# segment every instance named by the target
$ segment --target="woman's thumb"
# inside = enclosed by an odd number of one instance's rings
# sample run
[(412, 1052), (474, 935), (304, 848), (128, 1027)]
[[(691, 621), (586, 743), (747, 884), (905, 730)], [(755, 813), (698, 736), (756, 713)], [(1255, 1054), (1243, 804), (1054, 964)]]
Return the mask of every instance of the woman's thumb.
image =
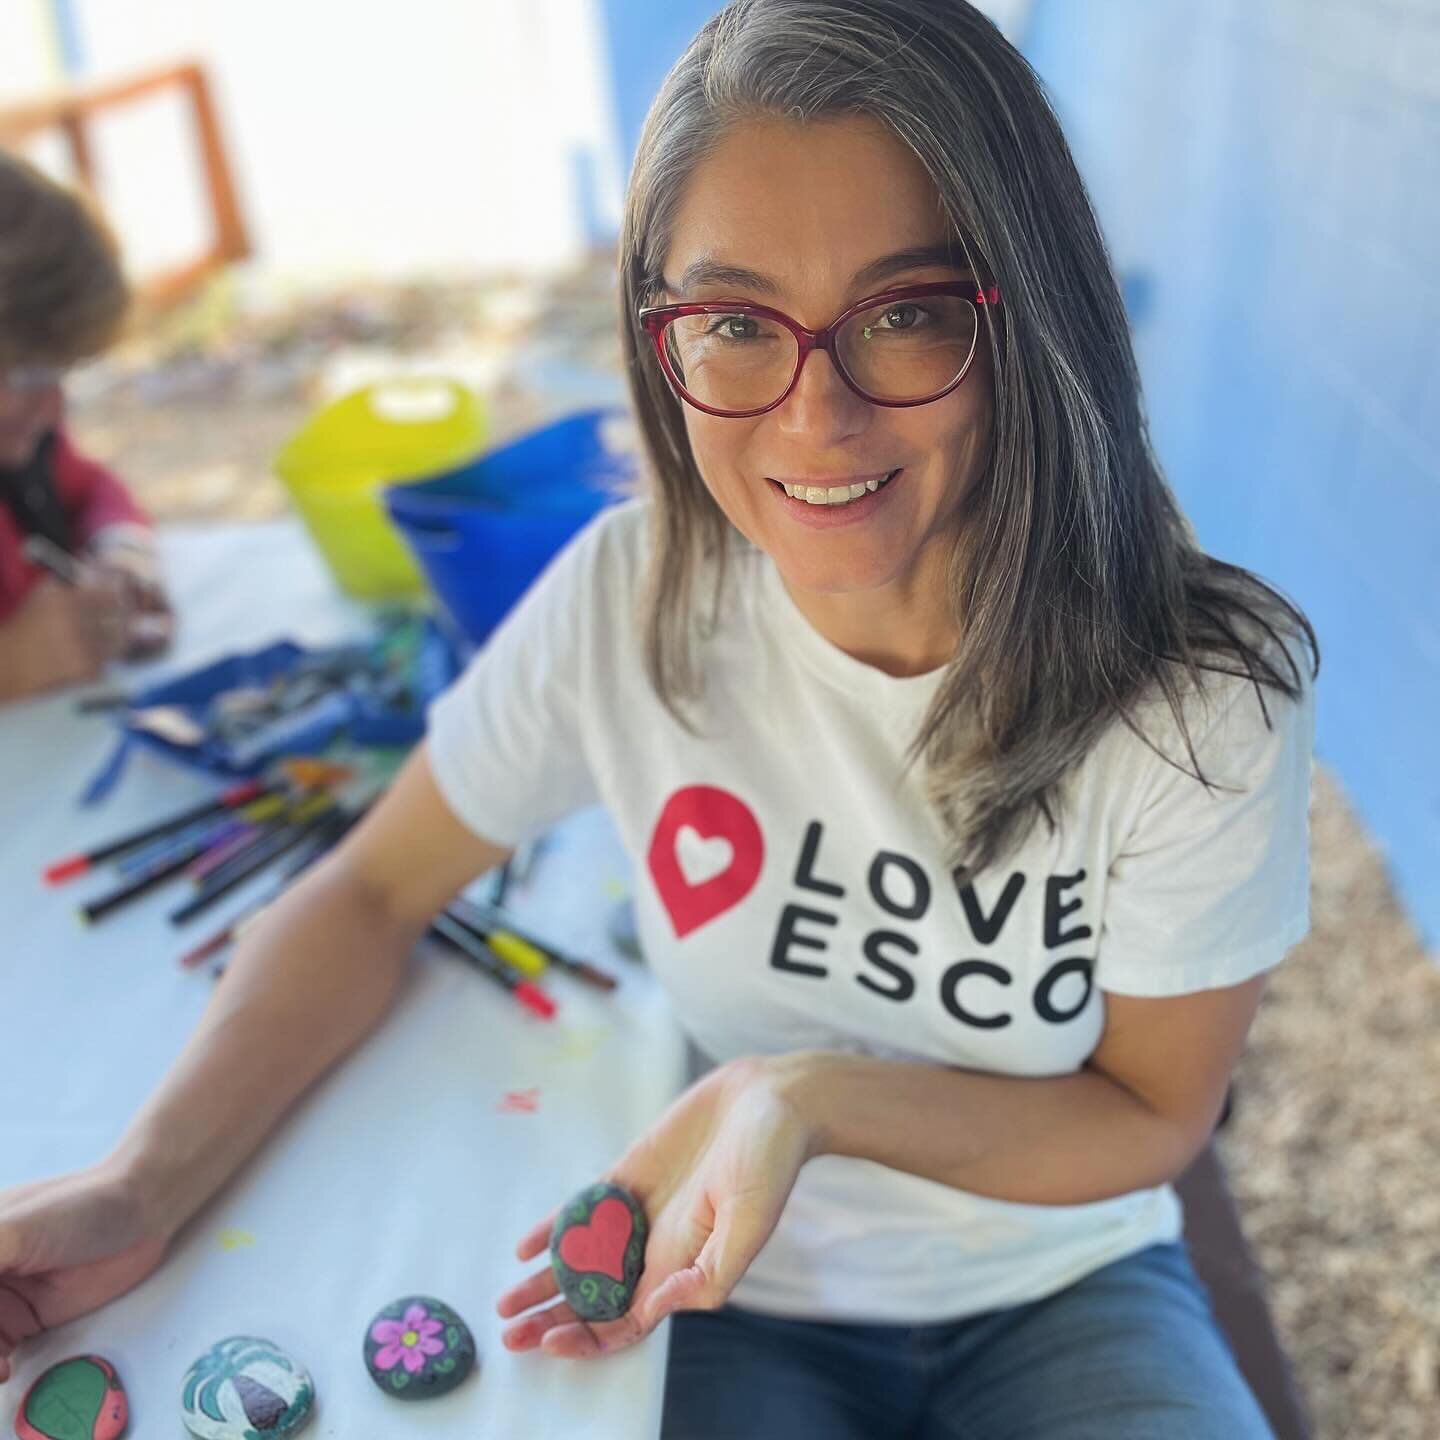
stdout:
[(714, 1226), (692, 1265), (671, 1275), (658, 1287), (651, 1300), (650, 1323), (655, 1325), (668, 1314), (680, 1310), (716, 1309), (725, 1302), (767, 1237), (770, 1229), (752, 1207), (731, 1198), (717, 1206)]

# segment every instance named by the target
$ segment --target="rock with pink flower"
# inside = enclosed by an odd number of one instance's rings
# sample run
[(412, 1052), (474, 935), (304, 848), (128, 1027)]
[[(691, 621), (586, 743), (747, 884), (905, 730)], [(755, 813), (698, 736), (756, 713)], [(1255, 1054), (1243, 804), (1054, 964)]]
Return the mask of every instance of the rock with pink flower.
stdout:
[(368, 1372), (379, 1387), (394, 1398), (409, 1400), (432, 1398), (452, 1391), (468, 1376), (476, 1361), (476, 1346), (470, 1329), (453, 1309), (430, 1296), (411, 1296), (393, 1302), (378, 1313), (365, 1331), (364, 1354)]

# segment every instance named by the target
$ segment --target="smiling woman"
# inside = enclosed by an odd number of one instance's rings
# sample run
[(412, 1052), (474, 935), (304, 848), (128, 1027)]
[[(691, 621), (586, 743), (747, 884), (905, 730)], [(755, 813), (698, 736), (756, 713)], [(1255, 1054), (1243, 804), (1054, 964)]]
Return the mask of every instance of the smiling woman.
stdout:
[[(105, 1254), (132, 1280), (312, 1080), (375, 1025), (400, 991), (405, 951), (458, 886), (570, 811), (601, 801), (633, 860), (641, 947), (707, 1069), (601, 1177), (636, 1199), (647, 1222), (643, 1267), (619, 1317), (588, 1320), (568, 1302), (586, 1246), (530, 1273), (498, 1299), (506, 1346), (574, 1359), (634, 1345), (672, 1315), (664, 1439), (1043, 1436), (1048, 1440), (1256, 1440), (1270, 1433), (1225, 1344), (1186, 1252), (1174, 1182), (1208, 1141), (1265, 981), (1308, 926), (1307, 814), (1313, 714), (1308, 621), (1265, 582), (1200, 551), (1149, 450), (1124, 313), (1092, 213), (1055, 119), (1025, 62), (965, 0), (735, 0), (706, 25), (665, 81), (640, 140), (619, 255), (628, 376), (645, 444), (650, 493), (606, 510), (555, 561), (431, 712), (427, 741), (362, 825), (245, 939), (193, 1044), (100, 1173), (0, 1196), (0, 1343), (113, 1294)], [(7, 1309), (6, 1257), (41, 1253), (55, 1274), (20, 1276)], [(536, 1261), (557, 1234), (554, 1215), (535, 1218), (516, 1255)]]

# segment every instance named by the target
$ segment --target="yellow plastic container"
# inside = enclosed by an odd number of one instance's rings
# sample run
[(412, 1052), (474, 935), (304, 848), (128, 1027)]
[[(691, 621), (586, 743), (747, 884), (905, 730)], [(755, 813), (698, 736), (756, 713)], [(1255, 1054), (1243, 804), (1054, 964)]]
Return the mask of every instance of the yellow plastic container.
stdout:
[(405, 376), (376, 382), (349, 393), (312, 415), (275, 456), (274, 467), (342, 589), (362, 598), (396, 597), (421, 592), (424, 583), (407, 547), (387, 516), (381, 494), (386, 486), (430, 477), (475, 456), (484, 446), (486, 427), (483, 407), (472, 389), (446, 377)]

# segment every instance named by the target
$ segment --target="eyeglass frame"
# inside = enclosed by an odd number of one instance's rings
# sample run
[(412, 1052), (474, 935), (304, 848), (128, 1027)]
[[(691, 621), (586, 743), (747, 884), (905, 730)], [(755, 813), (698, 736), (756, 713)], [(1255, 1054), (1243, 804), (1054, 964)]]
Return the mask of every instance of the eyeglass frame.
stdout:
[[(956, 389), (969, 373), (978, 349), (979, 325), (967, 361), (953, 380), (941, 390), (919, 399), (883, 399), (869, 394), (849, 375), (834, 343), (839, 330), (859, 313), (883, 304), (935, 294), (958, 294), (970, 299), (979, 311), (1000, 304), (999, 286), (982, 287), (972, 280), (909, 285), (877, 293), (854, 302), (827, 326), (811, 330), (773, 307), (742, 301), (698, 301), (640, 308), (636, 319), (652, 340), (660, 367), (678, 398), (707, 414), (720, 418), (749, 418), (764, 414), (783, 404), (797, 385), (805, 362), (813, 350), (826, 350), (839, 377), (853, 393), (869, 403), (890, 408), (910, 408), (935, 402)], [(771, 320), (787, 328), (797, 341), (798, 354), (791, 380), (778, 398), (766, 406), (740, 411), (721, 409), (707, 405), (689, 394), (674, 372), (664, 343), (664, 329), (673, 321), (688, 315), (716, 313), (752, 316)]]

